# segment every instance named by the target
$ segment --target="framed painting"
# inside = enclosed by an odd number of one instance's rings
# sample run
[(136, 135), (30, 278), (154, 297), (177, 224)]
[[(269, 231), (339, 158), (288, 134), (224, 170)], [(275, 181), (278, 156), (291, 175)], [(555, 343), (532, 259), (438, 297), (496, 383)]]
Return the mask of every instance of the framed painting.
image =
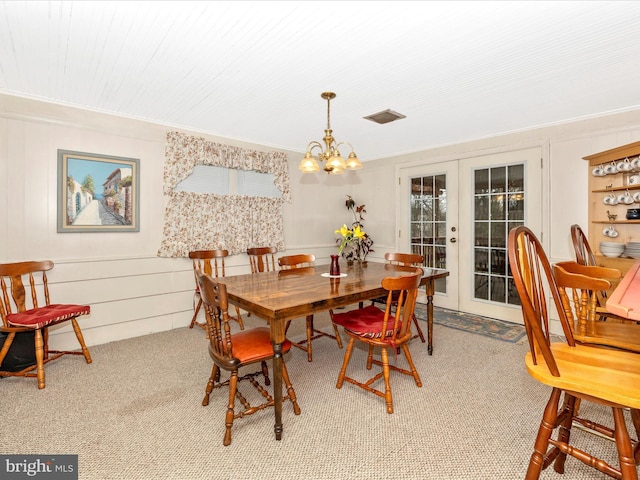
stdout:
[(139, 159), (127, 158), (63, 150), (58, 150), (58, 192), (57, 229), (58, 233), (83, 232), (138, 232), (140, 228), (139, 209)]

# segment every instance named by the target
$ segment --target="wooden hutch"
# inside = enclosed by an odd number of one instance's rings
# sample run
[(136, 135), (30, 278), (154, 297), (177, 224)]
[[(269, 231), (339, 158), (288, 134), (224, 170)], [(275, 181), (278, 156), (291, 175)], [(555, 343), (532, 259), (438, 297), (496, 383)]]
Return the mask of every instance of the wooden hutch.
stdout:
[[(640, 184), (629, 185), (629, 176), (640, 174), (640, 171), (621, 172), (602, 176), (596, 176), (592, 174), (593, 169), (599, 166), (605, 167), (613, 162), (623, 161), (627, 158), (631, 161), (640, 156), (640, 141), (630, 144), (587, 156), (582, 157), (589, 162), (589, 212), (588, 239), (599, 265), (616, 268), (626, 273), (636, 260), (622, 256), (615, 258), (603, 256), (599, 249), (600, 241), (613, 242), (624, 244), (630, 241), (640, 242), (640, 220), (626, 220), (627, 209), (634, 208), (640, 208), (640, 203), (609, 205), (604, 203), (604, 198), (612, 192), (616, 195), (624, 194), (628, 189), (632, 196), (635, 192), (640, 192)], [(613, 225), (619, 234), (616, 238), (611, 238), (604, 235), (603, 230), (609, 225)], [(615, 215), (615, 219), (609, 217)]]

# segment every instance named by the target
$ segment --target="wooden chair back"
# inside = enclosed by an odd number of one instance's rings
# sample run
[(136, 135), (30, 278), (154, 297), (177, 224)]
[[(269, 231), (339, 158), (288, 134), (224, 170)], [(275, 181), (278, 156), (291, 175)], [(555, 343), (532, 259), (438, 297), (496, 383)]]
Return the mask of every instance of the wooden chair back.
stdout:
[(640, 353), (640, 325), (630, 321), (624, 322), (601, 321), (601, 315), (598, 304), (599, 292), (603, 289), (607, 289), (610, 284), (610, 278), (619, 278), (621, 272), (616, 269), (581, 265), (576, 262), (557, 262), (553, 267), (554, 274), (567, 319), (573, 326), (574, 339), (580, 343), (613, 347), (633, 352)]
[(571, 236), (577, 263), (582, 265), (591, 266), (597, 266), (594, 255), (587, 238), (580, 226), (576, 224), (571, 226)]
[(255, 248), (250, 248), (246, 250), (250, 261), (251, 273), (257, 273), (267, 271), (276, 271), (275, 255), (277, 252), (277, 247), (259, 247)]
[(581, 265), (575, 262), (560, 262), (553, 266), (556, 283), (567, 319), (574, 328), (574, 333), (586, 335), (588, 323), (592, 324), (596, 321), (597, 315), (596, 311), (598, 303), (597, 291), (609, 288), (610, 282), (597, 276), (597, 272), (588, 269), (601, 269), (601, 267), (592, 267)]
[[(585, 234), (578, 224), (571, 225), (571, 236), (577, 263), (585, 266), (598, 266), (593, 252)], [(606, 301), (610, 292), (618, 283), (623, 274), (617, 269), (609, 269), (613, 273), (603, 278), (610, 280), (610, 287), (606, 290), (601, 290), (597, 292), (597, 307), (599, 319), (603, 320), (607, 318), (620, 322), (628, 323), (628, 320), (610, 313), (606, 309)]]
[(227, 250), (218, 249), (214, 250), (201, 250), (189, 252), (189, 258), (192, 260), (195, 277), (196, 271), (199, 270), (208, 275), (216, 277), (225, 277), (225, 259), (229, 254)]
[(278, 261), (279, 266), (283, 269), (291, 269), (308, 267), (312, 267), (315, 260), (315, 255), (311, 254), (299, 254), (295, 255), (292, 255), (280, 257)]
[(196, 273), (205, 312), (207, 332), (210, 343), (210, 352), (215, 362), (224, 368), (230, 370), (238, 366), (234, 366), (233, 345), (228, 308), (229, 303), (225, 284), (217, 282), (210, 274), (205, 274), (201, 272)]
[(52, 269), (54, 265), (50, 260), (43, 261), (32, 261), (4, 264), (0, 264), (0, 283), (2, 291), (2, 302), (0, 302), (0, 314), (4, 327), (8, 327), (7, 315), (24, 311), (41, 306), (51, 305), (46, 272)]
[[(198, 303), (194, 302), (194, 313), (190, 325), (191, 329), (195, 324), (206, 330), (206, 323), (196, 321), (198, 314), (202, 305), (202, 299), (200, 295), (198, 280), (198, 272), (218, 278), (226, 276), (225, 267), (225, 259), (229, 254), (227, 250), (221, 249), (213, 250), (201, 250), (189, 252), (189, 256), (192, 260), (196, 286), (194, 296)], [(239, 308), (236, 305), (236, 316), (231, 318), (239, 323), (242, 329), (244, 325)]]
[[(408, 266), (419, 267), (423, 265), (424, 257), (419, 254), (394, 252), (389, 252), (385, 254), (385, 259), (387, 263), (402, 266)], [(414, 337), (421, 339), (422, 343), (426, 343), (426, 340), (419, 323), (414, 314), (413, 320), (417, 333)], [(387, 299), (386, 297), (379, 297), (372, 300), (372, 304), (381, 304), (386, 303)], [(430, 325), (427, 323), (429, 339), (431, 338), (432, 334)], [(360, 303), (360, 308), (362, 308), (362, 303)], [(398, 298), (393, 299), (397, 302)]]
[(538, 356), (542, 355), (551, 374), (555, 376), (561, 375), (558, 368), (550, 347), (549, 310), (547, 299), (552, 298), (556, 307), (567, 343), (571, 346), (575, 345), (572, 326), (566, 316), (552, 269), (545, 252), (538, 240), (531, 230), (524, 226), (514, 228), (509, 232), (508, 243), (509, 262), (517, 291), (520, 297), (525, 327), (534, 364), (537, 364)]
[(413, 338), (411, 327), (414, 317), (415, 307), (419, 288), (422, 276), (422, 270), (417, 270), (414, 274), (396, 277), (385, 277), (382, 281), (382, 286), (387, 291), (385, 311), (380, 340), (384, 343), (391, 342), (394, 344), (401, 344)]
[(422, 255), (410, 253), (389, 252), (385, 254), (385, 259), (388, 263), (403, 266), (419, 266), (423, 265), (424, 258)]

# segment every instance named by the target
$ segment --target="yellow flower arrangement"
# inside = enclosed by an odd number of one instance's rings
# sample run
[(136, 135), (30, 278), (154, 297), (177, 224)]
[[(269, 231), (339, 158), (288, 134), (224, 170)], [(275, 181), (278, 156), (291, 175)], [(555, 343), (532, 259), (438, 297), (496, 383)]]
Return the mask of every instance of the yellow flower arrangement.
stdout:
[(352, 243), (361, 241), (365, 237), (365, 233), (360, 226), (356, 226), (352, 229), (350, 229), (344, 224), (339, 230), (335, 230), (335, 234), (339, 234), (343, 237), (338, 248), (338, 254), (341, 255), (346, 247)]
[(345, 223), (340, 229), (335, 230), (335, 234), (341, 236), (335, 240), (338, 245), (338, 255), (341, 255), (348, 262), (358, 261), (359, 262), (366, 262), (366, 258), (369, 253), (375, 251), (371, 248), (374, 242), (368, 234), (363, 230), (364, 215), (366, 212), (365, 205), (357, 205), (351, 196), (347, 194), (347, 199), (345, 203), (346, 208), (353, 214), (353, 222), (350, 229)]

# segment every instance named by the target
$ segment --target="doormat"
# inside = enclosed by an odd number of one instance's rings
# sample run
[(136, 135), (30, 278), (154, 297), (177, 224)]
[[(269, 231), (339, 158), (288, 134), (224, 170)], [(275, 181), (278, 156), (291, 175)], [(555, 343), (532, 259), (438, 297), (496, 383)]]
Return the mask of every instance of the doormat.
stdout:
[[(524, 326), (491, 318), (446, 309), (434, 306), (434, 323), (450, 328), (498, 339), (505, 342), (516, 343), (525, 337), (526, 333)], [(416, 317), (426, 322), (427, 316), (427, 305), (417, 303), (415, 309)]]

